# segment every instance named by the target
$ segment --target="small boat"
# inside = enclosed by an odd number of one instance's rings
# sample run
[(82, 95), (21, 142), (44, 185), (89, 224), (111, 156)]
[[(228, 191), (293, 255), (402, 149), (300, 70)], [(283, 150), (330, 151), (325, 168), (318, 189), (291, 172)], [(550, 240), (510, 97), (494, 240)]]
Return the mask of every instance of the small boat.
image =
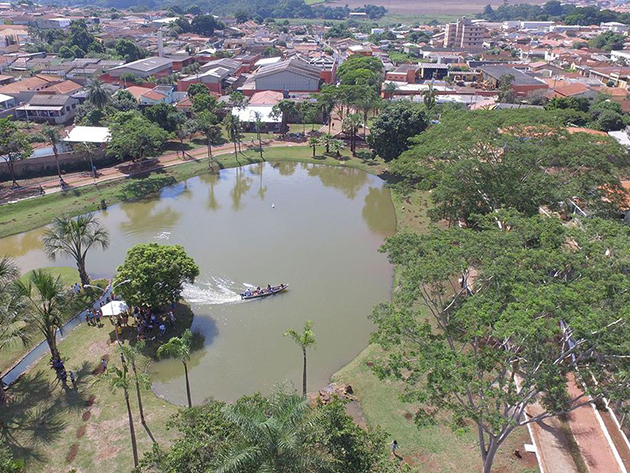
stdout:
[(284, 291), (288, 288), (288, 284), (282, 284), (278, 286), (272, 286), (270, 291), (265, 288), (259, 292), (255, 291), (250, 291), (250, 293), (244, 292), (240, 294), (242, 300), (247, 300), (254, 299), (263, 298), (277, 294)]

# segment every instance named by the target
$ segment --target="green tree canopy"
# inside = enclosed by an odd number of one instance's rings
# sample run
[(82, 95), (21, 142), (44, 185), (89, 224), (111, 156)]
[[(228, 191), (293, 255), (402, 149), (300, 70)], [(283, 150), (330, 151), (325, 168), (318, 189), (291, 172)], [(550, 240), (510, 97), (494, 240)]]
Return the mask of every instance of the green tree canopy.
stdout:
[(116, 53), (123, 59), (128, 62), (137, 61), (135, 60), (141, 59), (147, 56), (147, 51), (141, 48), (135, 43), (127, 39), (123, 38), (116, 42), (115, 49)]
[(117, 268), (114, 284), (119, 286), (118, 292), (120, 292), (127, 303), (134, 305), (147, 305), (155, 307), (178, 301), (180, 297), (185, 282), (192, 283), (199, 274), (199, 269), (194, 260), (187, 255), (183, 247), (179, 245), (160, 245), (156, 243), (136, 245), (128, 250), (123, 264)]
[(170, 133), (175, 132), (182, 117), (183, 113), (177, 110), (176, 107), (170, 104), (162, 103), (150, 106), (143, 109), (143, 113), (146, 118), (157, 125), (164, 130)]
[(599, 49), (606, 51), (616, 50), (620, 50), (624, 48), (624, 44), (626, 39), (624, 35), (615, 33), (611, 31), (607, 31), (603, 33), (590, 39), (588, 43), (590, 48)]
[(548, 111), (522, 110), (452, 112), (444, 115), (439, 123), (412, 140), (415, 145), (391, 165), (391, 172), (402, 180), (400, 185), (432, 190), (431, 196), (435, 205), (431, 212), (433, 219), (445, 219), (452, 223), (461, 222), (472, 224), (471, 217), (476, 214), (489, 214), (503, 208), (514, 208), (527, 215), (536, 215), (543, 206), (553, 210), (566, 211), (576, 204), (594, 214), (609, 215), (618, 211), (625, 198), (619, 179), (620, 174), (629, 164), (627, 152), (609, 137), (584, 133), (572, 133), (557, 124), (562, 122), (562, 117)]
[(115, 157), (121, 160), (129, 159), (138, 160), (159, 153), (170, 136), (168, 132), (163, 129), (149, 120), (141, 114), (135, 111), (117, 112), (112, 116), (110, 128), (111, 134), (111, 138), (107, 148), (107, 154)]
[[(406, 400), (422, 404), (415, 418), (421, 424), (435, 420), (439, 411), (448, 411), (459, 426), (468, 421), (476, 424), (485, 472), (489, 472), (497, 449), (517, 426), (571, 410), (590, 400), (582, 397), (572, 397), (567, 390), (567, 378), (573, 375), (584, 391), (596, 399), (604, 394), (610, 399), (625, 402), (628, 398), (630, 320), (629, 297), (630, 277), (626, 270), (630, 253), (630, 228), (620, 223), (587, 218), (575, 225), (563, 225), (561, 219), (537, 216), (527, 218), (511, 211), (501, 211), (479, 219), (478, 230), (453, 227), (423, 235), (401, 233), (388, 240), (384, 247), (392, 262), (398, 265), (400, 278), (394, 305), (379, 305), (371, 316), (378, 329), (373, 339), (388, 352), (388, 358), (377, 364), (378, 375), (400, 378), (407, 386)], [(546, 412), (528, 418), (522, 414), (533, 402), (539, 402)], [(600, 384), (591, 383), (592, 374)]]
[(18, 185), (15, 178), (14, 165), (17, 161), (27, 158), (32, 152), (32, 148), (25, 133), (18, 129), (17, 124), (8, 118), (0, 118), (0, 158), (4, 159), (7, 164), (14, 185)]
[(408, 149), (408, 139), (420, 133), (425, 130), (428, 124), (428, 120), (423, 108), (420, 106), (407, 101), (400, 101), (388, 105), (379, 115), (374, 121), (368, 137), (368, 143), (373, 150), (386, 161), (390, 161), (398, 157), (400, 154)]

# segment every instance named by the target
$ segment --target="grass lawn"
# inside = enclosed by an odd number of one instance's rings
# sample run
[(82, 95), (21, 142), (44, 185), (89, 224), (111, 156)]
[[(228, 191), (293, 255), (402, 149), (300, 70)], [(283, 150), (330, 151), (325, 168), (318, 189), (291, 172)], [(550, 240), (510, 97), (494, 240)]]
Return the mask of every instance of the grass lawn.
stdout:
[[(27, 460), (27, 471), (67, 472), (72, 470), (81, 471), (123, 472), (132, 470), (133, 464), (126, 408), (122, 391), (112, 392), (106, 383), (100, 382), (100, 363), (103, 356), (109, 356), (109, 365), (120, 366), (119, 351), (115, 342), (113, 328), (108, 318), (100, 328), (82, 324), (60, 343), (59, 349), (66, 362), (66, 369), (72, 370), (79, 376), (76, 388), (62, 386), (44, 357), (23, 377), (6, 392), (10, 398), (9, 406), (0, 410), (0, 417), (3, 427), (0, 431), (1, 441), (12, 449), (16, 457)], [(153, 395), (152, 391), (143, 391), (143, 403), (148, 430), (139, 421), (135, 389), (129, 392), (140, 456), (152, 447), (152, 437), (162, 445), (168, 445), (174, 433), (166, 430), (166, 422), (179, 408)], [(172, 336), (180, 333), (192, 323), (192, 313), (187, 305), (179, 305), (176, 309), (177, 318), (176, 327), (167, 335)], [(144, 370), (152, 358), (148, 356), (140, 356), (139, 367)], [(147, 353), (153, 353), (155, 346), (148, 346)], [(134, 326), (127, 329), (130, 333), (135, 331)]]
[[(51, 273), (55, 277), (59, 276), (65, 288), (69, 288), (76, 283), (80, 283), (80, 279), (79, 274), (77, 269), (70, 267), (60, 266), (58, 267), (51, 267), (41, 268), (45, 271)], [(26, 281), (33, 271), (29, 271), (20, 277), (21, 281)]]
[[(40, 332), (29, 327), (29, 342), (25, 345), (15, 345), (9, 346), (4, 349), (0, 358), (0, 373), (3, 373), (10, 368), (16, 363), (33, 347), (42, 341), (43, 337)], [(64, 314), (63, 321), (65, 323), (85, 308), (94, 300), (99, 296), (93, 289), (88, 289), (83, 291), (78, 295), (72, 295), (72, 298)], [(56, 276), (60, 276), (64, 287), (69, 290), (70, 286), (80, 281), (79, 275), (76, 269), (69, 267), (47, 267), (41, 269), (51, 273)], [(108, 280), (93, 280), (91, 284), (104, 289), (107, 286)], [(30, 271), (21, 276), (21, 280), (25, 281), (32, 272)]]
[[(396, 439), (399, 445), (399, 453), (410, 464), (419, 466), (421, 472), (451, 472), (455, 473), (481, 471), (481, 458), (476, 442), (475, 430), (464, 429), (454, 432), (446, 421), (420, 429), (414, 424), (413, 415), (416, 405), (402, 402), (400, 396), (404, 389), (401, 383), (389, 380), (383, 381), (378, 379), (367, 364), (382, 353), (376, 345), (369, 345), (359, 356), (333, 376), (333, 381), (351, 385), (355, 395), (359, 398), (365, 419), (368, 425), (378, 425), (388, 432), (392, 440)], [(519, 472), (538, 471), (536, 457), (528, 454), (522, 461), (511, 453), (517, 448), (523, 453), (523, 443), (530, 443), (529, 434), (525, 427), (514, 432), (499, 452), (495, 464), (495, 472)]]
[[(400, 397), (404, 391), (404, 384), (394, 380), (379, 380), (373, 373), (369, 365), (383, 353), (377, 345), (369, 345), (361, 354), (332, 377), (333, 382), (351, 385), (360, 402), (365, 420), (370, 425), (379, 425), (388, 432), (392, 440), (396, 438), (400, 447), (399, 452), (408, 463), (419, 466), (421, 472), (466, 472), (479, 471), (481, 467), (481, 458), (477, 444), (476, 431), (470, 428), (453, 431), (445, 418), (435, 426), (418, 428), (413, 422), (413, 414), (419, 406), (400, 401)], [(396, 211), (398, 230), (407, 230), (422, 233), (426, 232), (432, 225), (427, 214), (431, 205), (429, 193), (417, 191), (408, 196), (402, 196), (396, 192), (391, 192)], [(531, 454), (524, 455), (522, 460), (512, 454), (517, 449), (523, 452), (523, 444), (531, 442), (527, 429), (523, 427), (515, 431), (498, 453), (495, 465), (496, 472), (517, 472), (538, 471), (536, 457)]]

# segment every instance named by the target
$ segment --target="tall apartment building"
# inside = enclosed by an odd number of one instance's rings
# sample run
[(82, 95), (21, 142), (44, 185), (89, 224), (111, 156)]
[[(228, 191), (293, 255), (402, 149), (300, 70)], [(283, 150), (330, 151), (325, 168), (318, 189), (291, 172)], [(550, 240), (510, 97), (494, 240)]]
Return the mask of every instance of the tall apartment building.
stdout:
[(444, 41), (444, 47), (451, 48), (481, 48), (485, 39), (486, 33), (485, 27), (473, 23), (464, 16), (455, 23), (446, 24), (446, 27)]

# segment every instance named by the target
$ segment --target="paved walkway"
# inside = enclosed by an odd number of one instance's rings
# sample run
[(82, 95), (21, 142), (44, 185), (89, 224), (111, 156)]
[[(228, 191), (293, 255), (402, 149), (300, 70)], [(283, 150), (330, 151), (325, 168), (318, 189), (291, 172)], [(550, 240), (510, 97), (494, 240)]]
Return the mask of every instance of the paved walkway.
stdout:
[[(127, 173), (120, 170), (120, 165), (100, 169), (98, 178), (94, 179), (90, 176), (86, 176), (79, 172), (64, 175), (64, 180), (69, 186), (74, 188), (101, 183), (117, 179), (121, 179), (133, 174)], [(171, 153), (160, 156), (154, 166), (141, 169), (138, 173), (144, 173), (163, 168), (170, 167), (202, 159), (207, 159), (207, 147), (200, 147), (187, 152), (183, 159), (180, 153)], [(38, 182), (34, 185), (41, 185), (47, 194), (49, 194), (61, 191), (58, 178), (54, 176)], [(271, 140), (266, 142), (265, 147), (282, 147), (305, 146), (305, 143), (285, 141)], [(233, 143), (227, 143), (212, 149), (213, 156), (218, 156), (233, 153)], [(243, 144), (244, 149), (248, 147), (245, 142)]]
[[(561, 428), (561, 421), (557, 418), (549, 418), (539, 422), (530, 424), (530, 432), (537, 449), (537, 454), (539, 461), (544, 473), (578, 473), (578, 469), (569, 451), (568, 442), (564, 433)], [(530, 406), (527, 410), (528, 414), (533, 417), (546, 411), (538, 402)]]
[[(573, 411), (568, 415), (569, 419), (569, 424), (572, 432), (590, 472), (595, 473), (621, 473), (627, 471), (619, 463), (612, 446), (603, 429), (593, 405), (591, 404), (586, 404)], [(569, 378), (568, 387), (569, 395), (574, 398), (582, 394), (572, 375)]]

